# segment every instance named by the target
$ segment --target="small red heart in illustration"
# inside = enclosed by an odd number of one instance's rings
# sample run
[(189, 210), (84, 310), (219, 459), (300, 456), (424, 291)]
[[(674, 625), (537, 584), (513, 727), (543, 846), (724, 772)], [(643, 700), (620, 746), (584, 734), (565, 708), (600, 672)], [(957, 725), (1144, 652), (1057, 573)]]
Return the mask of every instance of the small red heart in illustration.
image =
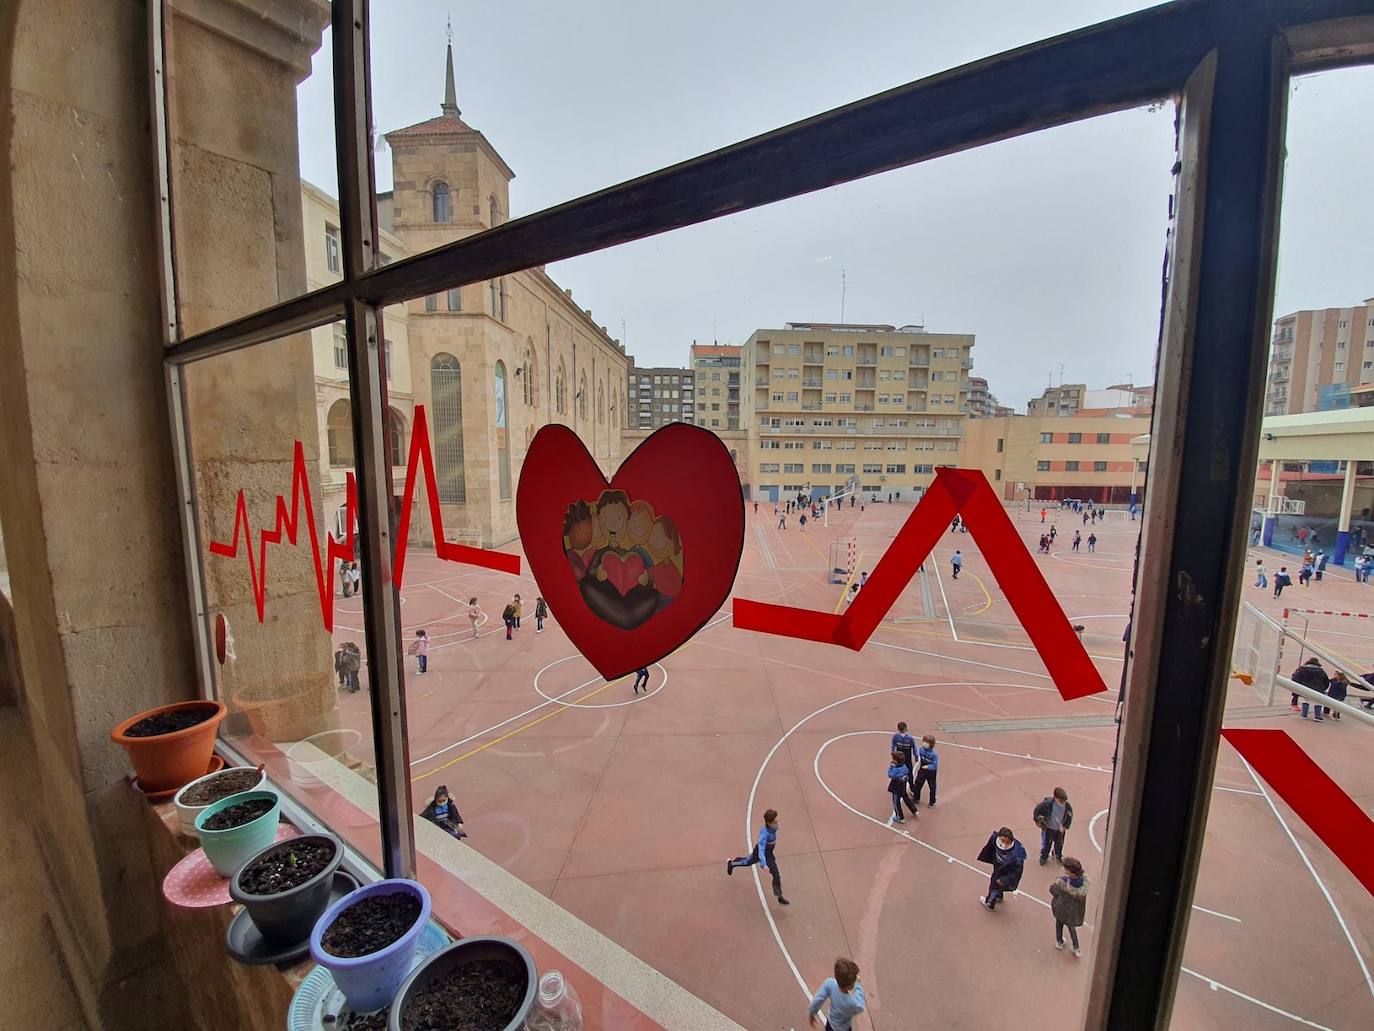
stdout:
[(517, 523), (529, 567), (549, 608), (572, 643), (608, 681), (668, 656), (710, 620), (727, 600), (738, 568), (744, 537), (744, 504), (734, 462), (718, 437), (698, 427), (676, 422), (650, 435), (623, 463), (608, 482), (578, 437), (567, 426), (547, 425), (535, 435), (522, 467), (516, 501)]
[(646, 569), (643, 558), (636, 553), (625, 558), (615, 552), (605, 556), (602, 561), (602, 568), (606, 570), (608, 580), (623, 597), (632, 589), (638, 585), (641, 576), (645, 575)]

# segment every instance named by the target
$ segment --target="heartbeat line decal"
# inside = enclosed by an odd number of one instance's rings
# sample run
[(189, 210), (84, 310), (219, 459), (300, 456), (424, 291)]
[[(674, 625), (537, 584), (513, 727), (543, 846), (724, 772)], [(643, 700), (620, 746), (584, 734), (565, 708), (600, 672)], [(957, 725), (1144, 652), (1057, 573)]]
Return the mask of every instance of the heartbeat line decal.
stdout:
[(1105, 691), (1106, 686), (999, 501), (981, 471), (944, 468), (936, 470), (936, 480), (917, 504), (847, 611), (839, 615), (736, 598), (733, 609), (735, 627), (842, 646), (859, 652), (885, 617), (957, 514), (962, 516), (997, 581), (1064, 699), (1069, 700)]
[[(267, 544), (280, 544), (284, 536), (291, 545), (298, 545), (302, 506), (312, 554), (323, 626), (329, 633), (333, 631), (333, 580), (336, 562), (354, 561), (355, 555), (352, 512), (356, 511), (356, 479), (351, 472), (346, 475), (345, 522), (347, 529), (342, 541), (327, 532), (325, 552), (322, 557), (303, 443), (298, 440), (294, 446), (290, 508), (282, 494), (276, 497), (274, 529), (262, 529), (258, 535), (256, 562), (253, 554), (254, 533), (249, 520), (244, 490), (238, 490), (231, 542), (210, 542), (210, 553), (231, 559), (237, 557), (242, 542), (245, 548), (258, 620), (265, 621)], [(402, 585), (417, 471), (423, 461), (423, 474), (437, 557), (445, 561), (469, 564), (513, 574), (521, 572), (520, 555), (452, 543), (444, 539), (444, 530), (424, 405), (416, 406), (396, 543), (393, 577), (397, 591)]]

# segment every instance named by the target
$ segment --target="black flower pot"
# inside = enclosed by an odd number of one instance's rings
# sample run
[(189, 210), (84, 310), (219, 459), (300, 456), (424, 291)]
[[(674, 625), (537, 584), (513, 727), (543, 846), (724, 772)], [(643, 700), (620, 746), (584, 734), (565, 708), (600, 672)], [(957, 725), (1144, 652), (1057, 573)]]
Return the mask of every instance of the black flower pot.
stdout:
[(533, 1008), (537, 989), (538, 976), (532, 957), (526, 949), (516, 941), (501, 937), (474, 937), (460, 940), (430, 955), (403, 982), (390, 1007), (388, 1031), (401, 1031), (403, 1015), (410, 1000), (432, 981), (467, 963), (484, 960), (500, 960), (512, 964), (525, 973), (525, 990), (517, 1009), (503, 1031), (519, 1031)]
[[(310, 936), (314, 926), (329, 904), (335, 873), (343, 857), (343, 845), (336, 837), (326, 834), (313, 834), (291, 838), (276, 842), (252, 856), (235, 873), (230, 882), (230, 896), (247, 909), (250, 918), (268, 945), (287, 946), (306, 941)], [(333, 846), (333, 857), (324, 869), (302, 884), (274, 894), (250, 894), (243, 889), (241, 879), (244, 873), (261, 858), (287, 852), (306, 843), (325, 843)]]

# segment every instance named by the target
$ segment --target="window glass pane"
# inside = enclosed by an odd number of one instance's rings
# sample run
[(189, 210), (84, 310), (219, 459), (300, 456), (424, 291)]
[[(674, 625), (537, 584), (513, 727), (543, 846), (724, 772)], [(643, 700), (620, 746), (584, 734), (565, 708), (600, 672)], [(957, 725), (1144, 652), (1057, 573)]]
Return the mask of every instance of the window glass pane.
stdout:
[[(1223, 728), (1282, 732), (1368, 814), (1367, 768), (1374, 727), (1360, 721), (1374, 697), (1374, 638), (1366, 627), (1374, 617), (1374, 575), (1374, 527), (1367, 488), (1374, 465), (1374, 385), (1340, 365), (1339, 356), (1374, 336), (1374, 301), (1366, 272), (1374, 258), (1374, 213), (1367, 204), (1367, 177), (1350, 171), (1374, 163), (1374, 140), (1359, 134), (1343, 146), (1343, 162), (1331, 162), (1329, 146), (1356, 114), (1374, 105), (1374, 68), (1364, 67), (1301, 77), (1290, 85), (1278, 262), (1268, 369), (1246, 558), (1231, 654)], [(1320, 837), (1307, 817), (1322, 797), (1314, 787), (1293, 791), (1304, 775), (1296, 759), (1266, 767), (1264, 753), (1226, 739), (1220, 745), (1172, 1026), (1364, 1027), (1374, 1021), (1373, 896)], [(1286, 954), (1274, 955), (1263, 942), (1267, 928), (1282, 928)]]
[[(230, 710), (220, 736), (251, 765), (264, 764), (274, 787), (296, 800), (370, 861), (380, 862), (372, 725), (370, 714), (371, 665), (364, 640), (362, 606), (350, 561), (361, 560), (360, 540), (349, 536), (356, 523), (349, 495), (356, 454), (350, 411), (353, 402), (345, 370), (337, 369), (333, 354), (338, 326), (329, 326), (193, 364), (184, 369), (192, 472), (202, 551), (198, 554), (211, 641), (219, 618), (227, 620), (228, 646), (224, 663), (212, 658), (215, 692)], [(397, 398), (391, 417), (401, 435), (413, 416), (411, 403)]]
[(329, 5), (280, 0), (262, 0), (252, 5), (253, 15), (240, 15), (234, 5), (165, 5), (172, 222), (178, 291), (185, 334), (199, 332), (334, 282), (341, 277), (342, 258), (333, 119)]

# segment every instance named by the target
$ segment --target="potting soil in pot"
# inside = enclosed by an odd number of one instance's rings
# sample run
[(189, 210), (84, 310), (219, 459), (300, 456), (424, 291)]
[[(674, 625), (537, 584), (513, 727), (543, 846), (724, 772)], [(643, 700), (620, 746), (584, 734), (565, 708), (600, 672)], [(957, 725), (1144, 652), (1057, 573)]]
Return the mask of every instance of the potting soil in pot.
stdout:
[(262, 775), (256, 770), (233, 770), (202, 782), (184, 792), (180, 799), (182, 805), (189, 806), (206, 806), (230, 795), (253, 789), (259, 784)]
[(276, 803), (270, 799), (254, 799), (229, 806), (206, 819), (201, 826), (205, 830), (215, 831), (228, 829), (240, 826), (259, 818), (273, 808)]
[(343, 1011), (336, 1020), (327, 1014), (323, 1019), (327, 1025), (332, 1023), (336, 1031), (387, 1031), (390, 1011), (390, 1007), (386, 1007), (381, 1010), (367, 1014), (358, 1014), (351, 1011)]
[(369, 955), (382, 949), (400, 939), (417, 921), (422, 910), (421, 901), (409, 892), (395, 892), (389, 894), (368, 896), (340, 913), (321, 937), (321, 946), (332, 955), (344, 958), (352, 958)]
[(126, 736), (139, 738), (163, 735), (186, 729), (204, 722), (214, 716), (217, 710), (212, 705), (203, 708), (187, 709), (157, 713), (139, 721), (123, 732)]
[(289, 890), (307, 882), (328, 867), (334, 856), (334, 846), (324, 842), (309, 841), (296, 844), (289, 843), (256, 860), (239, 874), (239, 884), (243, 892), (254, 895), (272, 895)]
[(458, 965), (447, 973), (430, 981), (411, 996), (402, 1014), (401, 1025), (403, 1031), (503, 1031), (515, 1017), (526, 993), (526, 974), (523, 968), (504, 960), (482, 959)]

